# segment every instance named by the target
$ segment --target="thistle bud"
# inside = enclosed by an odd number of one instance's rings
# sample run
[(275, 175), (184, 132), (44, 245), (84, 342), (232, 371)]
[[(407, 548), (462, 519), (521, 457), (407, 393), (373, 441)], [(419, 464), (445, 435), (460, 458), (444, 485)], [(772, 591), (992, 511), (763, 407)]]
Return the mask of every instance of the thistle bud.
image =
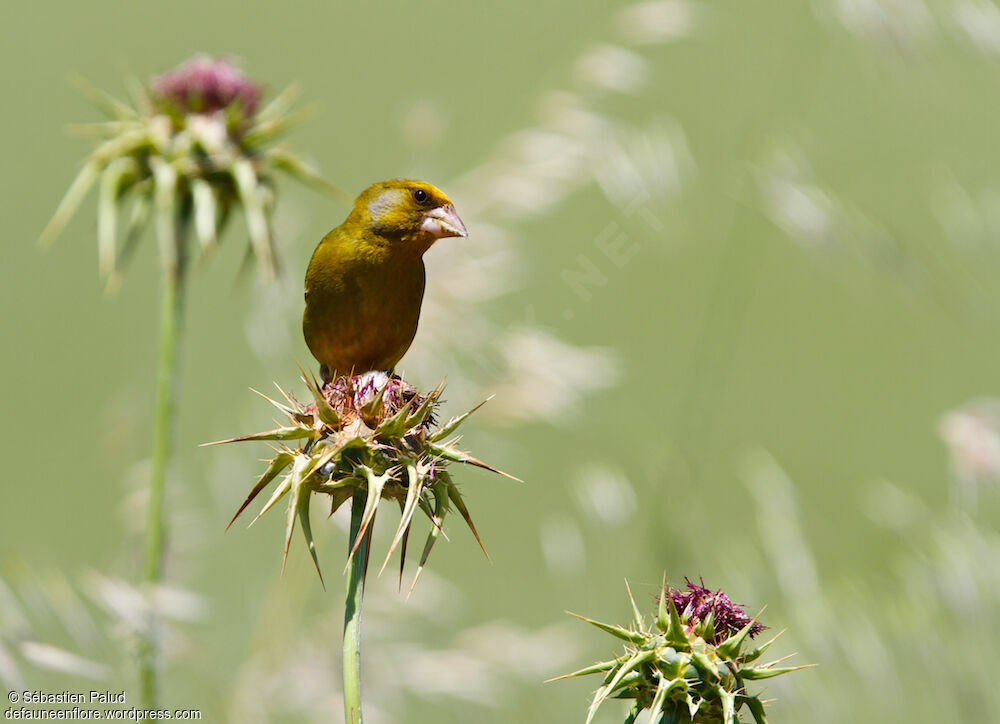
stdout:
[(78, 126), (74, 129), (97, 140), (41, 237), (44, 242), (55, 237), (72, 217), (91, 188), (98, 186), (98, 253), (101, 273), (112, 283), (148, 224), (154, 225), (164, 269), (173, 273), (192, 255), (188, 238), (196, 238), (201, 252), (213, 252), (233, 211), (243, 212), (249, 239), (249, 255), (256, 260), (265, 279), (274, 276), (277, 264), (272, 221), (275, 204), (274, 179), (278, 171), (341, 194), (304, 161), (275, 143), (296, 119), (285, 114), (295, 95), (289, 89), (259, 110), (262, 87), (242, 73), (231, 60), (197, 56), (176, 69), (153, 78), (147, 85), (136, 88), (131, 105), (83, 83), (82, 90), (109, 119), (105, 121)]
[(598, 673), (604, 675), (604, 683), (596, 692), (587, 715), (587, 724), (591, 722), (601, 704), (609, 698), (634, 700), (626, 722), (633, 722), (642, 710), (650, 710), (649, 722), (667, 721), (700, 724), (739, 724), (738, 712), (745, 706), (758, 724), (765, 724), (764, 705), (758, 696), (749, 694), (744, 682), (772, 677), (807, 667), (777, 667), (778, 661), (760, 665), (757, 661), (778, 636), (755, 648), (746, 647), (746, 643), (765, 628), (756, 619), (746, 616), (743, 607), (734, 603), (720, 590), (714, 591), (686, 579), (686, 590), (667, 587), (665, 579), (658, 599), (658, 610), (648, 626), (628, 590), (635, 621), (627, 628), (576, 616), (625, 642), (627, 651), (620, 656), (557, 678), (561, 679)]
[(175, 69), (154, 77), (150, 84), (151, 97), (157, 109), (163, 112), (183, 114), (211, 114), (235, 105), (248, 120), (255, 115), (262, 90), (261, 86), (250, 79), (229, 60), (200, 55), (190, 59)]
[(402, 514), (382, 567), (383, 571), (394, 551), (400, 548), (400, 578), (405, 564), (406, 548), (413, 520), (418, 510), (430, 520), (430, 528), (413, 581), (411, 593), (442, 530), (446, 515), (453, 507), (461, 514), (479, 545), (486, 552), (463, 497), (450, 474), (451, 463), (463, 463), (511, 477), (460, 450), (452, 434), (476, 408), (439, 426), (435, 420), (443, 385), (424, 395), (399, 377), (371, 371), (361, 375), (339, 377), (321, 385), (312, 377), (302, 373), (313, 401), (305, 405), (280, 389), (283, 402), (264, 397), (287, 417), (287, 423), (275, 429), (209, 444), (256, 440), (280, 441), (277, 451), (230, 522), (230, 526), (263, 490), (280, 478), (270, 498), (254, 521), (287, 496), (287, 521), (283, 561), (287, 556), (296, 523), (300, 525), (313, 561), (322, 581), (309, 515), (314, 496), (327, 496), (331, 515), (358, 490), (365, 490), (368, 502), (348, 559), (348, 566), (372, 524), (380, 504), (389, 499), (398, 504)]

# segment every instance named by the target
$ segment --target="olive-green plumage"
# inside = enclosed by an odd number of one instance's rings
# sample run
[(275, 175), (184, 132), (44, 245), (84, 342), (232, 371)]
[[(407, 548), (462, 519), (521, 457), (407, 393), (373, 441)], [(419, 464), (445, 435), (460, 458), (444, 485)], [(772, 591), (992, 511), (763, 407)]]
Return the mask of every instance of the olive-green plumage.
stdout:
[(320, 362), (323, 378), (375, 370), (391, 371), (410, 346), (416, 332), (425, 283), (425, 272), (422, 256), (439, 237), (466, 236), (466, 230), (448, 197), (433, 185), (410, 179), (395, 179), (372, 185), (359, 196), (346, 220), (322, 239), (313, 254), (305, 277), (304, 337), (313, 355)]

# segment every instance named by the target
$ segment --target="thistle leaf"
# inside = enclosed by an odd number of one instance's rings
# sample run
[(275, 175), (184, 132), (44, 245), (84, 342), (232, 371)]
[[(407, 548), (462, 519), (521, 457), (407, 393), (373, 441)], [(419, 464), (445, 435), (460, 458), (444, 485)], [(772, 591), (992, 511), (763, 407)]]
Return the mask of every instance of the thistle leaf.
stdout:
[(232, 174), (244, 211), (252, 249), (260, 267), (262, 278), (266, 281), (272, 281), (276, 272), (276, 264), (271, 252), (271, 242), (259, 188), (257, 175), (250, 161), (241, 157), (232, 163)]
[(177, 174), (173, 167), (157, 155), (148, 161), (153, 170), (154, 186), (154, 201), (156, 213), (156, 229), (160, 252), (161, 261), (165, 268), (175, 273), (179, 262), (179, 250), (177, 245), (176, 222), (176, 194)]
[(446, 471), (440, 471), (438, 474), (446, 484), (449, 498), (458, 510), (467, 524), (480, 546), (487, 560), (491, 561), (490, 557), (477, 531), (467, 507), (461, 495), (450, 476)]
[(726, 658), (734, 658), (738, 656), (743, 643), (753, 627), (758, 621), (765, 608), (762, 608), (743, 628), (729, 637), (718, 645), (719, 653)]
[(787, 629), (783, 629), (776, 633), (771, 639), (754, 649), (746, 653), (741, 656), (741, 661), (747, 663), (752, 662), (759, 658)]
[(620, 667), (610, 682), (605, 686), (599, 689), (588, 713), (586, 724), (590, 724), (598, 708), (603, 701), (607, 699), (612, 692), (615, 691), (620, 680), (634, 669), (649, 660), (655, 656), (655, 651), (637, 651)]
[(632, 608), (635, 622), (637, 627), (641, 630), (645, 628), (643, 618), (637, 606), (628, 583), (627, 579), (625, 579), (625, 583), (628, 595)]
[[(398, 590), (401, 591), (402, 581), (405, 565), (410, 528), (408, 527), (404, 532), (400, 545), (400, 555), (398, 584)], [(402, 501), (400, 501), (401, 514), (404, 505)]]
[(123, 79), (124, 85), (129, 98), (137, 109), (143, 114), (148, 115), (152, 114), (153, 110), (149, 95), (145, 87), (136, 75), (129, 73)]
[(370, 400), (361, 406), (360, 411), (362, 416), (367, 422), (372, 421), (380, 417), (383, 409), (383, 398), (392, 381), (390, 378), (387, 378), (383, 386), (379, 388), (375, 396)]
[(657, 722), (662, 715), (667, 695), (676, 681), (661, 677), (658, 684), (653, 699), (650, 704), (650, 711), (649, 722)]
[(300, 484), (300, 488), (303, 492), (298, 498), (296, 506), (296, 512), (311, 556), (320, 579), (322, 587), (326, 590), (319, 562), (310, 522), (309, 511), (311, 496), (310, 492), (304, 485)]
[(116, 261), (116, 246), (119, 191), (126, 176), (135, 171), (136, 165), (131, 158), (119, 158), (111, 162), (101, 174), (98, 205), (97, 224), (99, 270), (102, 277), (108, 278), (114, 273)]
[(471, 465), (485, 469), (517, 482), (524, 482), (523, 480), (502, 471), (481, 461), (462, 451), (457, 450), (449, 446), (441, 446), (428, 442), (428, 448), (436, 455), (447, 460)]
[(106, 121), (83, 123), (73, 123), (66, 126), (67, 133), (76, 137), (93, 138), (101, 138), (108, 139), (120, 134), (128, 130), (136, 128), (136, 122), (131, 120), (110, 120)]
[(112, 118), (122, 120), (135, 120), (139, 118), (136, 111), (110, 94), (94, 86), (82, 77), (77, 76), (72, 79), (73, 86), (97, 109)]
[(340, 424), (339, 416), (327, 399), (314, 375), (307, 372), (299, 365), (301, 376), (314, 400), (317, 409), (316, 411), (321, 421), (332, 427), (337, 428)]
[(289, 473), (275, 490), (271, 497), (257, 515), (251, 522), (248, 527), (253, 525), (257, 521), (288, 493), (291, 488), (291, 473)]
[(405, 430), (410, 430), (424, 422), (433, 409), (443, 390), (444, 382), (442, 381), (432, 392), (427, 395), (419, 407), (414, 411), (412, 415), (407, 416), (404, 425)]
[(617, 659), (600, 662), (573, 672), (548, 679), (543, 683), (548, 683), (554, 681), (582, 676), (591, 675), (597, 673), (602, 673), (610, 671), (621, 662)]
[(614, 689), (608, 696), (608, 698), (623, 699), (633, 699), (637, 698), (637, 688), (644, 683), (644, 677), (640, 671), (631, 671), (616, 682)]
[[(286, 401), (289, 406), (293, 407), (298, 408), (299, 406), (296, 400), (288, 393), (276, 382), (272, 383)], [(300, 372), (304, 372), (303, 371), (300, 364), (299, 366)]]
[(735, 698), (733, 694), (722, 687), (717, 685), (714, 689), (715, 694), (721, 701), (723, 713), (723, 724), (739, 724), (736, 714), (735, 705)]
[(121, 245), (111, 272), (108, 276), (106, 284), (106, 292), (115, 292), (121, 284), (120, 272), (125, 269), (130, 261), (148, 221), (152, 204), (150, 193), (152, 187), (151, 178), (133, 185), (132, 190), (133, 201), (127, 217)]
[(204, 253), (213, 253), (217, 248), (217, 203), (215, 195), (211, 187), (204, 179), (198, 178), (191, 181), (192, 196), (194, 215), (194, 224), (197, 238)]
[(467, 418), (488, 402), (493, 399), (494, 395), (492, 395), (485, 400), (481, 402), (470, 410), (451, 419), (427, 438), (431, 442), (439, 442), (450, 436)]
[(692, 645), (691, 662), (705, 680), (715, 682), (719, 680), (719, 674), (717, 669), (707, 652), (707, 644), (702, 640), (696, 638)]
[(243, 143), (249, 148), (257, 148), (272, 142), (296, 124), (301, 123), (310, 113), (310, 109), (302, 109), (293, 113), (261, 120), (258, 115), (257, 120), (246, 132), (243, 137)]
[[(435, 524), (434, 503), (434, 493), (425, 486), (419, 502), (419, 507), (426, 516), (429, 522), (433, 525)], [(451, 541), (449, 537), (441, 526), (439, 530), (440, 535), (447, 541)]]
[(332, 437), (325, 440), (321, 440), (318, 445), (321, 450), (313, 450), (314, 453), (311, 464), (307, 473), (307, 477), (315, 473), (342, 454), (346, 446), (332, 441)]
[(379, 574), (384, 570), (389, 558), (401, 539), (404, 531), (408, 529), (420, 498), (422, 483), (421, 477), (413, 461), (408, 459), (403, 459), (402, 462), (406, 470), (408, 482), (406, 496), (401, 515), (399, 524), (389, 548), (389, 552)]
[[(318, 483), (314, 481), (309, 487), (315, 492), (333, 495), (347, 491), (351, 496), (357, 487), (356, 483), (361, 481), (348, 477), (340, 477), (339, 475), (335, 481)], [(304, 479), (308, 479), (308, 476), (312, 474), (312, 471), (308, 471)], [(335, 512), (336, 506), (331, 511), (331, 515)]]
[[(776, 662), (759, 667), (743, 667), (737, 670), (737, 676), (744, 679), (751, 680), (761, 680), (816, 666), (816, 664), (809, 664), (792, 667), (775, 667)], [(781, 662), (789, 657), (784, 657)]]
[(287, 507), (285, 542), (282, 563), (282, 575), (284, 571), (298, 510), (303, 497), (309, 498), (309, 491), (304, 489), (302, 482), (302, 473), (303, 463), (301, 458), (296, 460), (292, 470), (288, 477), (290, 486), (291, 498)]
[(635, 644), (641, 644), (645, 642), (647, 637), (640, 632), (633, 631), (617, 625), (612, 624), (608, 624), (584, 617), (584, 616), (568, 611), (569, 615), (573, 616), (606, 632), (624, 641)]
[(691, 647), (685, 632), (675, 605), (672, 599), (669, 595), (661, 595), (661, 609), (664, 599), (666, 600), (669, 616), (665, 629), (661, 624), (663, 619), (658, 614), (657, 624), (660, 629), (665, 635), (667, 641), (680, 650), (687, 650)]
[(273, 99), (269, 103), (256, 113), (256, 119), (263, 121), (270, 120), (282, 116), (291, 106), (300, 94), (299, 88), (295, 83), (286, 88)]
[(301, 182), (319, 189), (337, 198), (348, 205), (353, 204), (353, 197), (339, 187), (325, 179), (313, 166), (294, 154), (282, 148), (275, 148), (265, 153), (274, 166), (285, 171), (294, 178)]
[(292, 463), (293, 455), (289, 452), (281, 451), (271, 460), (267, 469), (261, 476), (256, 483), (245, 500), (239, 508), (226, 528), (227, 531), (239, 516), (266, 486), (280, 474), (288, 465)]
[(412, 583), (408, 595), (412, 593), (434, 545), (443, 526), (443, 521), (447, 513), (449, 501), (445, 485), (439, 481), (433, 488), (435, 500), (434, 518)]
[(200, 447), (212, 446), (246, 441), (275, 440), (292, 440), (309, 438), (314, 436), (314, 431), (301, 425), (279, 427), (271, 430), (228, 439), (210, 442), (201, 444)]
[(757, 696), (745, 698), (744, 700), (752, 715), (756, 723), (757, 724), (768, 724), (763, 704)]
[(715, 612), (710, 610), (706, 616), (699, 622), (697, 629), (698, 634), (706, 641), (715, 641)]
[(637, 700), (630, 709), (624, 722), (624, 724), (634, 724), (639, 714), (642, 710), (642, 708)]
[(416, 398), (414, 397), (409, 400), (395, 413), (381, 422), (375, 430), (375, 435), (381, 439), (395, 438), (402, 437), (406, 432), (405, 420), (413, 403)]
[(350, 566), (353, 557), (370, 525), (374, 519), (384, 486), (390, 478), (389, 472), (378, 477), (369, 467), (361, 465), (356, 468), (364, 474), (367, 481), (367, 492), (366, 503), (359, 530), (345, 565), (345, 573)]
[(353, 487), (345, 485), (330, 491), (331, 506), (330, 515), (331, 516), (340, 508), (343, 503), (349, 500), (353, 497)]
[(293, 420), (301, 424), (309, 424), (312, 420), (311, 416), (287, 405), (271, 398), (259, 391), (253, 388), (248, 388), (253, 392), (268, 402), (287, 415)]
[(63, 229), (68, 221), (77, 210), (79, 206), (99, 177), (100, 165), (93, 161), (87, 161), (79, 171), (62, 198), (53, 216), (39, 238), (39, 243), (44, 246), (48, 246)]
[(668, 598), (667, 591), (666, 577), (664, 572), (661, 584), (661, 589), (658, 601), (658, 609), (655, 624), (661, 632), (666, 633), (670, 627), (670, 619), (666, 602)]
[(689, 711), (689, 715), (692, 720), (693, 721), (699, 709), (704, 701), (704, 699), (699, 698), (697, 702), (690, 696), (690, 693), (687, 694), (686, 701)]
[(167, 141), (167, 138), (159, 139), (154, 137), (150, 129), (143, 125), (136, 125), (130, 130), (126, 130), (114, 136), (97, 146), (87, 157), (87, 161), (96, 163), (99, 167), (103, 167), (115, 158), (126, 156), (134, 156), (141, 153), (162, 158), (159, 154), (161, 144), (156, 141)]

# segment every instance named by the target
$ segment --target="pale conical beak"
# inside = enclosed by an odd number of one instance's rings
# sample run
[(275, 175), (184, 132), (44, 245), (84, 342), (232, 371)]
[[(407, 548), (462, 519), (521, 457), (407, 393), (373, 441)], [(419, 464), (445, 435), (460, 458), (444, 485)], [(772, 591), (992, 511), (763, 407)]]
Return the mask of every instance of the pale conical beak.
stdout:
[(467, 237), (468, 233), (466, 227), (457, 213), (453, 205), (449, 204), (429, 210), (424, 216), (421, 225), (421, 229), (429, 233), (436, 238), (455, 237)]

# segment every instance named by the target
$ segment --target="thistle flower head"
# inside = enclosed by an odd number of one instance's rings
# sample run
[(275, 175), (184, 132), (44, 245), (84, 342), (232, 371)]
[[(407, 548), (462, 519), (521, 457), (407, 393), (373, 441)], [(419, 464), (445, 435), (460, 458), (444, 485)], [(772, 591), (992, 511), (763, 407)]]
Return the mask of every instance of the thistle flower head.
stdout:
[(759, 665), (758, 659), (777, 637), (751, 650), (743, 648), (749, 639), (764, 628), (756, 620), (747, 618), (741, 608), (720, 591), (711, 591), (686, 579), (687, 591), (667, 587), (665, 579), (658, 599), (658, 609), (648, 627), (629, 590), (634, 622), (627, 627), (598, 622), (581, 616), (576, 616), (625, 642), (625, 654), (558, 678), (566, 678), (598, 673), (604, 675), (603, 685), (597, 690), (588, 712), (587, 723), (591, 722), (601, 704), (609, 698), (634, 700), (627, 722), (633, 722), (641, 711), (650, 709), (649, 722), (667, 721), (703, 724), (739, 724), (738, 712), (746, 705), (757, 724), (765, 723), (764, 706), (759, 697), (748, 693), (744, 682), (773, 677), (806, 667), (778, 667), (781, 660)]
[(202, 252), (213, 251), (234, 210), (243, 212), (249, 239), (248, 256), (255, 258), (265, 279), (276, 272), (273, 226), (276, 172), (283, 171), (303, 181), (340, 193), (306, 163), (276, 142), (296, 119), (286, 113), (295, 94), (288, 89), (260, 110), (261, 86), (248, 78), (231, 61), (199, 56), (133, 90), (131, 105), (81, 82), (81, 89), (109, 120), (74, 127), (78, 132), (95, 139), (95, 146), (64, 196), (41, 238), (49, 241), (61, 231), (93, 187), (98, 187), (98, 251), (100, 270), (112, 283), (148, 224), (154, 224), (164, 269), (175, 273), (191, 254), (187, 238), (195, 236)]
[(154, 77), (150, 83), (151, 98), (158, 109), (166, 113), (191, 114), (211, 114), (235, 104), (246, 119), (252, 117), (256, 112), (262, 91), (261, 86), (249, 78), (230, 59), (214, 59), (209, 56), (199, 55), (190, 59), (175, 69)]
[(707, 634), (706, 625), (711, 622), (714, 632), (709, 638), (711, 643), (717, 644), (750, 624), (749, 634), (752, 638), (765, 629), (765, 626), (747, 616), (742, 605), (732, 602), (721, 589), (713, 591), (704, 586), (704, 581), (700, 579), (700, 584), (694, 583), (685, 576), (686, 590), (667, 586), (667, 593), (677, 611), (681, 612), (681, 619), (693, 629), (702, 629), (702, 635)]
[(442, 385), (424, 396), (401, 378), (373, 371), (361, 375), (339, 377), (320, 386), (314, 378), (302, 373), (314, 401), (304, 405), (278, 387), (284, 401), (268, 400), (288, 418), (286, 424), (275, 429), (209, 444), (256, 440), (280, 441), (275, 456), (268, 461), (268, 466), (234, 516), (230, 525), (267, 486), (282, 478), (254, 522), (286, 496), (288, 500), (284, 555), (286, 561), (295, 522), (299, 523), (318, 573), (320, 569), (308, 514), (314, 494), (328, 496), (331, 515), (358, 490), (366, 493), (366, 505), (358, 533), (352, 544), (348, 565), (373, 523), (381, 501), (394, 500), (400, 506), (401, 517), (384, 562), (385, 567), (396, 548), (400, 547), (400, 577), (404, 567), (407, 542), (414, 516), (419, 509), (432, 523), (411, 588), (415, 585), (442, 528), (447, 513), (454, 507), (462, 516), (482, 548), (482, 542), (463, 498), (449, 472), (450, 463), (463, 463), (507, 475), (457, 448), (456, 430), (475, 409), (437, 426), (434, 413), (440, 402)]

